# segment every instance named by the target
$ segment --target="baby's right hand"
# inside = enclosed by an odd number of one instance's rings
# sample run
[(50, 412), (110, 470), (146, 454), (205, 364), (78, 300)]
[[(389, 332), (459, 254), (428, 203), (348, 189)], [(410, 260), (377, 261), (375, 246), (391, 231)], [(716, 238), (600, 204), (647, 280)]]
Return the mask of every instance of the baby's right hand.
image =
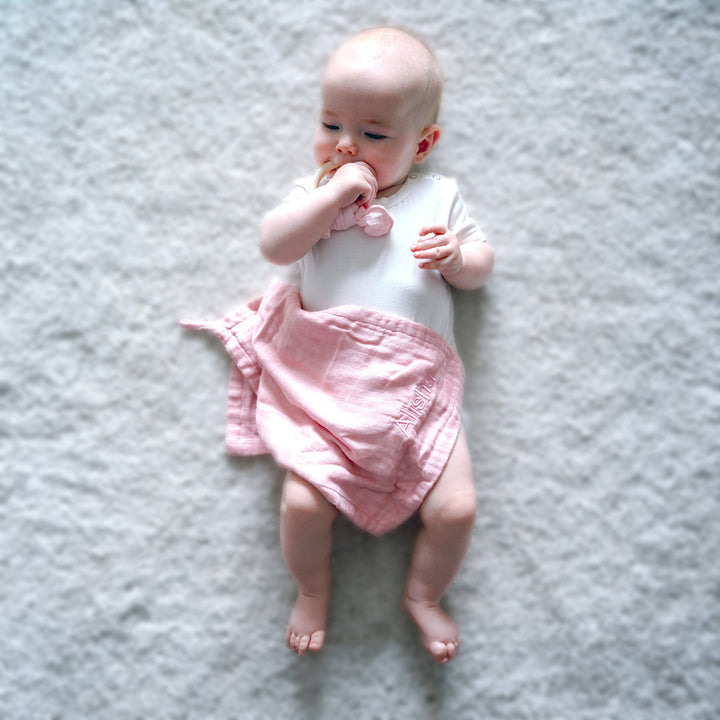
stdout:
[(342, 209), (358, 201), (362, 204), (369, 203), (375, 198), (378, 188), (376, 177), (370, 166), (361, 161), (344, 164), (337, 168), (328, 184), (337, 193), (338, 207)]

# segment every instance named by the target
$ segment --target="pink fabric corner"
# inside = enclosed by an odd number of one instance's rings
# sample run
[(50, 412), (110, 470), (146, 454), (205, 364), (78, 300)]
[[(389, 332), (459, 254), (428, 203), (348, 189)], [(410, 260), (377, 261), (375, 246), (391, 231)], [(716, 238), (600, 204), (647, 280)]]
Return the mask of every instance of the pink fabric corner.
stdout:
[(230, 377), (226, 415), (226, 448), (229, 454), (245, 456), (267, 454), (269, 450), (257, 432), (256, 419), (257, 396), (261, 375), (261, 370), (251, 342), (246, 341), (246, 337), (251, 337), (258, 319), (257, 312), (262, 299), (258, 298), (247, 305), (219, 320), (207, 322), (200, 322), (185, 320), (179, 324), (186, 329), (210, 332), (222, 342), (233, 360)]

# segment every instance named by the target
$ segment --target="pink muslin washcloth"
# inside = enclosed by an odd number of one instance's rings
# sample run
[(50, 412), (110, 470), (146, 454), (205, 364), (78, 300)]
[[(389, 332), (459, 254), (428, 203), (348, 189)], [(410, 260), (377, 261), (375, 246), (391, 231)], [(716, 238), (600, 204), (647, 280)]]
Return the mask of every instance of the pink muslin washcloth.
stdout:
[(356, 225), (360, 226), (366, 234), (372, 237), (380, 237), (386, 235), (393, 226), (393, 220), (386, 208), (378, 204), (373, 205), (356, 203), (342, 209), (331, 225), (330, 229), (324, 236), (327, 240), (330, 236), (330, 231), (339, 231), (346, 230)]
[(413, 515), (442, 472), (456, 440), (460, 425), (464, 370), (456, 351), (432, 330), (404, 318), (354, 306), (345, 306), (314, 312), (302, 310), (298, 289), (276, 280), (263, 297), (215, 322), (182, 322), (184, 327), (211, 332), (223, 342), (233, 361), (227, 412), (226, 443), (229, 454), (251, 455), (269, 452), (282, 467), (289, 468), (315, 486), (329, 501), (361, 528), (380, 536)]

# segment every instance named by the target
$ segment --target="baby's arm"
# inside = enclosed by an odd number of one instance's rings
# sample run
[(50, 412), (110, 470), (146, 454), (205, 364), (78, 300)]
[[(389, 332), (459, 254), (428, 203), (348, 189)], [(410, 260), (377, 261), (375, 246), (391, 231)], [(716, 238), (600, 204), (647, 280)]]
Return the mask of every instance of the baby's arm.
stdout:
[(333, 176), (326, 184), (314, 189), (300, 199), (280, 205), (266, 214), (260, 225), (260, 248), (264, 257), (273, 264), (286, 265), (295, 262), (304, 256), (327, 232), (340, 210), (358, 200), (367, 201), (374, 199), (377, 189), (377, 183), (371, 168), (363, 162), (344, 164), (336, 170)]
[(423, 269), (439, 271), (448, 283), (460, 290), (473, 290), (483, 286), (492, 272), (494, 261), (494, 251), (485, 241), (472, 241), (460, 244), (456, 235), (444, 225), (432, 225), (421, 228), (419, 241), (410, 248), (415, 258), (423, 261), (419, 267)]

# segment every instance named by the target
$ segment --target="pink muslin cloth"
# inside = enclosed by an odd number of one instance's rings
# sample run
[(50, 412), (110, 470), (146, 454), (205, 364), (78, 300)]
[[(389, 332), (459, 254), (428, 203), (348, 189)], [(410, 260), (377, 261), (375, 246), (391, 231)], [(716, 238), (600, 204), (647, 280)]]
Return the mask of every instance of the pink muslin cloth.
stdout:
[(346, 230), (356, 225), (360, 226), (366, 234), (372, 237), (379, 237), (388, 234), (393, 225), (393, 220), (386, 208), (381, 205), (357, 202), (340, 210), (324, 237), (326, 239), (330, 237), (330, 231), (341, 231)]
[(304, 311), (297, 288), (276, 280), (264, 296), (221, 319), (207, 323), (183, 322), (185, 328), (210, 331), (223, 342), (233, 361), (227, 412), (226, 443), (229, 454), (248, 455), (270, 453), (281, 466), (292, 470), (314, 486), (356, 525), (380, 536), (408, 519), (417, 509), (442, 472), (458, 436), (465, 370), (456, 351), (433, 330), (400, 317), (351, 305), (313, 312)]

